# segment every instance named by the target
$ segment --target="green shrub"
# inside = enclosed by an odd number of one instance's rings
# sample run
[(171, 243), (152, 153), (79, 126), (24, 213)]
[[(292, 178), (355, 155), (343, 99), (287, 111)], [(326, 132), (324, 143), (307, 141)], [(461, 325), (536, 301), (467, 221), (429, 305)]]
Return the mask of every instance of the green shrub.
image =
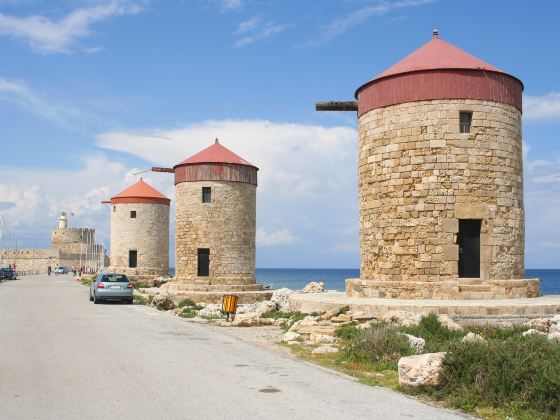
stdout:
[(191, 299), (189, 298), (185, 298), (179, 302), (178, 307), (181, 308), (187, 307), (192, 308), (197, 311), (203, 309), (203, 306), (200, 305), (195, 302)]
[(148, 298), (147, 298), (144, 296), (138, 295), (134, 295), (134, 302), (140, 304), (144, 305), (148, 305), (150, 303)]
[(399, 328), (400, 331), (410, 334), (414, 336), (423, 338), (426, 342), (425, 352), (434, 352), (447, 351), (450, 345), (455, 341), (461, 340), (464, 336), (466, 332), (452, 330), (441, 324), (436, 314), (430, 314), (430, 315), (423, 317), (418, 326), (404, 327)]
[(397, 329), (385, 323), (374, 324), (368, 329), (361, 330), (351, 338), (345, 347), (343, 347), (343, 355), (352, 361), (372, 366), (377, 370), (390, 369), (396, 369), (399, 358), (415, 353), (410, 346), (407, 338), (397, 334)]
[(292, 314), (293, 313), (280, 311), (279, 310), (275, 310), (263, 314), (261, 317), (264, 318), (277, 319), (284, 318), (289, 319)]
[(350, 307), (349, 306), (345, 306), (341, 308), (340, 307), (339, 314), (346, 314), (350, 309)]
[(334, 334), (336, 337), (349, 341), (355, 338), (360, 334), (361, 330), (357, 328), (357, 326), (353, 324), (348, 324), (337, 328)]
[(549, 341), (544, 337), (536, 335), (525, 337), (518, 335), (504, 339), (489, 340), (485, 343), (463, 343), (459, 341), (454, 343), (444, 361), (441, 386), (436, 392), (437, 396), (447, 398), (455, 407), (471, 410), (476, 406), (484, 405), (496, 408), (514, 406), (519, 409), (534, 410), (552, 414), (560, 412), (560, 345)]
[(193, 318), (197, 316), (198, 312), (197, 310), (189, 309), (188, 310), (181, 312), (179, 316), (185, 318)]
[(297, 322), (304, 319), (304, 318), (310, 314), (298, 312), (291, 312), (288, 320), (280, 326), (284, 331), (287, 331)]

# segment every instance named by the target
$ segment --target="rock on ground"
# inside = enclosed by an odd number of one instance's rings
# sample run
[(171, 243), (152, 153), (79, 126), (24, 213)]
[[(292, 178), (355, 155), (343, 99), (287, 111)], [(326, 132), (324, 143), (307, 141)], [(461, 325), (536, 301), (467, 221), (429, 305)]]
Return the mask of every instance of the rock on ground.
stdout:
[(336, 338), (330, 335), (314, 333), (311, 333), (309, 337), (309, 341), (311, 342), (327, 344), (333, 344), (336, 342)]
[(447, 315), (438, 315), (438, 319), (441, 324), (451, 330), (458, 331), (462, 331), (465, 329)]
[(272, 295), (271, 300), (272, 302), (276, 303), (277, 307), (279, 311), (288, 312), (290, 308), (289, 307), (289, 297), (296, 292), (290, 289), (286, 288), (280, 288), (282, 289), (275, 290)]
[(335, 347), (329, 344), (323, 344), (315, 349), (310, 353), (313, 355), (322, 354), (333, 353), (337, 353), (339, 350)]
[(161, 293), (159, 294), (154, 296), (151, 305), (156, 308), (160, 310), (171, 310), (176, 308), (176, 306), (171, 296), (167, 293)]
[(286, 342), (295, 341), (299, 339), (301, 335), (297, 333), (293, 332), (286, 332), (283, 336), (281, 340), (282, 341)]
[(548, 331), (551, 325), (551, 321), (550, 319), (542, 318), (535, 318), (523, 323), (523, 326), (528, 327), (531, 329), (535, 329), (540, 331), (544, 331), (544, 332)]
[(390, 311), (385, 314), (382, 318), (384, 321), (406, 327), (415, 326), (419, 324), (424, 315), (424, 314), (415, 313), (396, 310), (398, 311)]
[(221, 305), (217, 304), (207, 304), (205, 307), (198, 312), (198, 316), (201, 317), (205, 316), (206, 317), (222, 317), (223, 315), (221, 311)]
[(464, 336), (462, 340), (462, 342), (468, 342), (475, 343), (479, 342), (482, 343), (486, 341), (481, 335), (471, 332), (470, 332)]
[(299, 291), (299, 293), (305, 294), (310, 293), (320, 293), (325, 292), (324, 283), (322, 282), (311, 282), (304, 287), (304, 288)]
[(237, 314), (234, 319), (229, 325), (234, 326), (244, 326), (248, 327), (264, 325), (274, 325), (274, 319), (266, 318), (260, 318), (259, 314), (253, 313), (248, 313), (246, 314)]
[(441, 351), (440, 353), (430, 353), (403, 357), (399, 360), (398, 364), (399, 386), (404, 387), (434, 386), (439, 385), (441, 378), (441, 374), (443, 363), (446, 353)]
[(546, 336), (547, 334), (536, 329), (530, 329), (522, 333), (523, 338), (524, 337), (532, 335), (541, 335)]
[(240, 305), (237, 311), (238, 314), (255, 314), (259, 317), (266, 313), (276, 310), (277, 306), (276, 302), (268, 301), (263, 301), (261, 302), (257, 302), (249, 304)]
[(547, 335), (547, 339), (550, 341), (556, 342), (560, 342), (560, 332), (552, 332)]
[(408, 341), (411, 348), (417, 352), (420, 353), (424, 350), (425, 345), (425, 341), (423, 338), (417, 337), (414, 336), (406, 333), (399, 333), (397, 334), (406, 337)]

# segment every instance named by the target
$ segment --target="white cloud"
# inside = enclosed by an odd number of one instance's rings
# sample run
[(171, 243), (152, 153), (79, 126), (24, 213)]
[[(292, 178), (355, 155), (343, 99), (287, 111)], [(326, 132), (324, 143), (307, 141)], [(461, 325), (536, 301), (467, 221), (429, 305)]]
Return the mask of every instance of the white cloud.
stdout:
[(534, 96), (524, 95), (523, 100), (523, 118), (527, 121), (543, 121), (560, 120), (560, 92), (552, 92), (542, 96)]
[(287, 26), (274, 23), (273, 21), (264, 21), (259, 17), (254, 17), (241, 23), (237, 30), (237, 34), (242, 35), (234, 44), (237, 49), (271, 37), (285, 30)]
[(258, 246), (266, 247), (277, 246), (289, 245), (297, 241), (298, 238), (292, 234), (289, 230), (285, 228), (276, 230), (268, 230), (264, 228), (258, 228), (256, 232), (256, 242)]
[[(0, 195), (1, 199), (0, 214), (4, 219), (4, 234), (10, 232), (13, 239), (23, 239), (25, 234), (35, 239), (38, 246), (45, 247), (49, 245), (51, 228), (56, 226), (58, 217), (61, 211), (66, 211), (69, 216), (72, 212), (69, 223), (75, 227), (94, 227), (97, 231), (97, 238), (103, 240), (107, 247), (109, 243), (109, 208), (101, 203), (130, 185), (140, 178), (131, 175), (138, 170), (110, 160), (102, 154), (85, 157), (81, 161), (81, 169), (59, 169), (27, 168), (23, 169), (2, 167), (0, 171)], [(166, 180), (148, 173), (145, 180), (165, 194), (172, 194), (173, 186), (168, 184)], [(25, 243), (21, 246), (31, 247), (31, 243)]]
[(219, 0), (221, 4), (221, 11), (226, 12), (239, 9), (240, 8), (244, 5), (244, 1), (242, 0)]
[(70, 120), (82, 119), (83, 115), (77, 108), (67, 104), (57, 103), (57, 101), (50, 100), (35, 92), (24, 82), (19, 80), (11, 80), (0, 77), (0, 103), (5, 102), (15, 104), (31, 112), (41, 118), (56, 124), (67, 127)]
[(325, 43), (343, 34), (354, 27), (365, 23), (371, 18), (375, 16), (381, 16), (397, 9), (420, 6), (431, 3), (436, 0), (413, 0), (391, 1), (381, 0), (360, 8), (334, 20), (324, 27), (318, 36), (310, 40), (306, 45), (313, 46)]
[[(72, 53), (78, 46), (78, 41), (93, 34), (91, 26), (96, 22), (103, 21), (115, 16), (135, 14), (141, 12), (141, 5), (137, 3), (130, 3), (126, 1), (112, 0), (96, 5), (76, 9), (58, 20), (53, 20), (45, 16), (35, 15), (23, 17), (0, 14), (0, 35), (8, 36), (12, 38), (24, 40), (35, 51), (42, 54), (63, 53)], [(89, 48), (90, 53), (96, 49)]]

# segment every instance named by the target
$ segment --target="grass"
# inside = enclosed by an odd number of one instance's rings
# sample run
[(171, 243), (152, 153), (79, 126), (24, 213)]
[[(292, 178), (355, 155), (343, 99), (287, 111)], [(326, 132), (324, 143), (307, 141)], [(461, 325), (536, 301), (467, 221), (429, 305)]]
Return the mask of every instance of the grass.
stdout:
[(263, 314), (261, 318), (278, 319), (283, 319), (281, 318), (289, 319), (292, 315), (294, 313), (275, 310)]
[(197, 310), (189, 309), (185, 311), (184, 311), (179, 314), (180, 317), (185, 318), (193, 318), (197, 316), (198, 312)]
[(181, 300), (178, 305), (179, 308), (186, 308), (184, 307), (192, 308), (192, 310), (198, 311), (204, 308), (204, 307), (198, 304), (191, 299), (190, 298), (186, 298), (182, 300)]
[(152, 300), (153, 300), (153, 296), (151, 295), (146, 296), (148, 297), (141, 295), (134, 295), (134, 302), (139, 304), (146, 305), (146, 306), (150, 305)]
[[(297, 356), (356, 377), (363, 383), (384, 386), (418, 396), (448, 407), (456, 408), (483, 418), (494, 419), (560, 419), (560, 344), (548, 341), (545, 337), (537, 335), (524, 337), (520, 334), (528, 328), (475, 327), (470, 330), (484, 337), (485, 343), (463, 343), (462, 339), (467, 332), (451, 330), (441, 324), (435, 315), (424, 317), (417, 327), (398, 327), (383, 323), (374, 324), (369, 328), (362, 330), (351, 324), (339, 327), (335, 333), (341, 349), (339, 353), (312, 356), (310, 346), (298, 345), (289, 346)], [(417, 389), (399, 389), (397, 363), (399, 358), (414, 353), (404, 336), (398, 336), (398, 331), (426, 339), (426, 352), (447, 351), (440, 386)]]

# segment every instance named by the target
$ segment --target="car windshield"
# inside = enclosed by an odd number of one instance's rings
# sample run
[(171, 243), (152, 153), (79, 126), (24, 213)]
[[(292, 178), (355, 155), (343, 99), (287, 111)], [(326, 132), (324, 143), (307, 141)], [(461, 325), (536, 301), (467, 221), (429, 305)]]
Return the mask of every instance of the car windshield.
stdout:
[(128, 283), (129, 281), (126, 275), (118, 274), (104, 274), (101, 279), (101, 282), (124, 282)]

